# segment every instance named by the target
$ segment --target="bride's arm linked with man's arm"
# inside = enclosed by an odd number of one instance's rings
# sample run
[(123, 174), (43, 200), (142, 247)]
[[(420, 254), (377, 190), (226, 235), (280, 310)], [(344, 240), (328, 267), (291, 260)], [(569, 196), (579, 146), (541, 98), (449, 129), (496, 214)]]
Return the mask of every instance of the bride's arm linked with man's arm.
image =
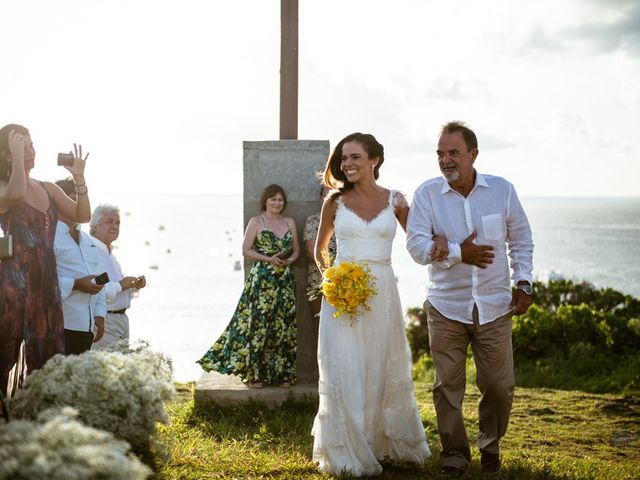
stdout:
[[(410, 208), (405, 196), (399, 191), (394, 192), (393, 201), (394, 213), (398, 221), (405, 232), (407, 232), (407, 222)], [(429, 257), (432, 262), (438, 262), (446, 259), (449, 252), (447, 239), (443, 236), (433, 235), (432, 237), (433, 243), (429, 251)]]
[(418, 263), (424, 265), (430, 264), (441, 269), (447, 269), (459, 263), (465, 263), (485, 268), (493, 262), (494, 255), (492, 251), (494, 247), (487, 245), (477, 245), (473, 242), (477, 235), (475, 231), (460, 243), (449, 242), (444, 236), (434, 234), (434, 227), (431, 222), (431, 206), (423, 196), (415, 196), (410, 209), (407, 222), (412, 226), (407, 235), (407, 248), (413, 259)]

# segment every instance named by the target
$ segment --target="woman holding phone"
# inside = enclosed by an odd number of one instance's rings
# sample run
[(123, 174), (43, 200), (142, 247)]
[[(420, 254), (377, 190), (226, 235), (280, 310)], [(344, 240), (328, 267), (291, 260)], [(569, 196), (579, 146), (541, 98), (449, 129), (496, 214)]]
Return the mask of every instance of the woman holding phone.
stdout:
[(79, 223), (85, 223), (90, 220), (91, 212), (84, 175), (86, 157), (82, 157), (82, 147), (74, 145), (73, 165), (65, 167), (73, 176), (78, 201), (71, 200), (57, 185), (50, 182), (41, 182), (29, 177), (35, 161), (35, 150), (28, 130), (20, 125), (10, 124), (0, 129), (0, 225), (5, 234), (11, 235), (13, 246), (13, 256), (0, 262), (0, 363), (0, 390), (3, 394), (15, 392), (16, 388), (20, 387), (25, 376), (33, 370), (41, 368), (48, 359), (55, 354), (64, 352), (64, 328), (54, 249), (54, 239), (58, 213)]
[(290, 265), (299, 257), (300, 249), (294, 219), (282, 215), (287, 203), (286, 193), (280, 185), (273, 184), (264, 189), (260, 199), (262, 214), (250, 218), (245, 233), (242, 249), (244, 256), (255, 261), (247, 277), (242, 294), (231, 321), (220, 337), (198, 362), (204, 370), (237, 375), (251, 388), (262, 388), (265, 383), (287, 388), (295, 380), (296, 337), (295, 300), (295, 282)]

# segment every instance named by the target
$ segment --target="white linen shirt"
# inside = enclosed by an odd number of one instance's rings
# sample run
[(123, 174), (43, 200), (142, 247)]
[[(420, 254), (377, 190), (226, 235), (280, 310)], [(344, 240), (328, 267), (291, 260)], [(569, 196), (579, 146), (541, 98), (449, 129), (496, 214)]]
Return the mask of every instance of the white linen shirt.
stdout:
[(92, 237), (96, 243), (98, 252), (98, 264), (101, 271), (106, 271), (109, 277), (109, 281), (104, 288), (107, 306), (107, 311), (116, 311), (130, 307), (130, 302), (133, 295), (134, 289), (130, 289), (123, 291), (120, 282), (124, 277), (119, 263), (117, 259), (104, 243), (94, 237)]
[(68, 330), (88, 332), (93, 330), (95, 316), (106, 318), (106, 305), (104, 288), (98, 294), (92, 295), (73, 288), (76, 279), (90, 275), (99, 275), (97, 248), (93, 238), (81, 230), (79, 226), (75, 227), (79, 230), (79, 243), (77, 244), (70, 234), (68, 224), (58, 220), (56, 228), (54, 246), (59, 284), (62, 302), (64, 324), (64, 328)]
[[(511, 291), (507, 245), (515, 284), (523, 279), (532, 284), (532, 268), (533, 242), (529, 223), (512, 184), (500, 177), (476, 173), (476, 181), (473, 189), (466, 198), (452, 188), (444, 178), (440, 177), (429, 180), (418, 187), (414, 195), (407, 222), (407, 249), (416, 262), (428, 266), (429, 283), (428, 300), (445, 317), (467, 324), (472, 324), (473, 306), (477, 305), (480, 324), (486, 324), (509, 312), (511, 308)], [(476, 245), (493, 245), (494, 261), (484, 269), (462, 262), (460, 245), (473, 231), (477, 232)], [(449, 253), (445, 261), (431, 262), (429, 254), (433, 246), (432, 235), (445, 236), (448, 242)]]

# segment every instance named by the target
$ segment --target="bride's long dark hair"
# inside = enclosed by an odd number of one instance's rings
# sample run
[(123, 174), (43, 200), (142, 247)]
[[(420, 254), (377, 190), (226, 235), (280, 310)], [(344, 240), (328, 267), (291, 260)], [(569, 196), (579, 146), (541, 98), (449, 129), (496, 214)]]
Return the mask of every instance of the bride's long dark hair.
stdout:
[(379, 179), (379, 171), (380, 167), (384, 161), (384, 149), (383, 145), (379, 143), (373, 135), (357, 132), (349, 135), (344, 138), (337, 144), (328, 158), (322, 178), (323, 184), (329, 188), (337, 191), (330, 198), (340, 195), (353, 188), (353, 183), (349, 182), (341, 169), (342, 155), (342, 148), (345, 143), (355, 141), (361, 145), (370, 158), (378, 158), (379, 160), (373, 170), (375, 180)]

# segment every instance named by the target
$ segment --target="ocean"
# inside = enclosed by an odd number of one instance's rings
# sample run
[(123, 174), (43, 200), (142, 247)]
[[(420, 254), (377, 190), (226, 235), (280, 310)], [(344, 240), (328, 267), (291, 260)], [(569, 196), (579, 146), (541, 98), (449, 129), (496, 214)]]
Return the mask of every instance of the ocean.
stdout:
[[(242, 264), (241, 247), (243, 230), (242, 196), (238, 195), (126, 196), (117, 200), (121, 210), (121, 234), (118, 240), (116, 253), (126, 275), (147, 275), (147, 286), (133, 301), (129, 311), (131, 338), (147, 340), (155, 350), (164, 352), (173, 359), (176, 379), (180, 381), (196, 380), (203, 373), (195, 362), (210, 346), (223, 330), (231, 317), (243, 287), (243, 271), (235, 269)], [(535, 245), (534, 260), (534, 276), (542, 280), (555, 276), (590, 282), (599, 287), (611, 287), (640, 298), (640, 198), (523, 198), (522, 202), (531, 223)], [(392, 259), (404, 308), (422, 305), (426, 294), (426, 267), (415, 264), (404, 248), (405, 233), (398, 227)]]

